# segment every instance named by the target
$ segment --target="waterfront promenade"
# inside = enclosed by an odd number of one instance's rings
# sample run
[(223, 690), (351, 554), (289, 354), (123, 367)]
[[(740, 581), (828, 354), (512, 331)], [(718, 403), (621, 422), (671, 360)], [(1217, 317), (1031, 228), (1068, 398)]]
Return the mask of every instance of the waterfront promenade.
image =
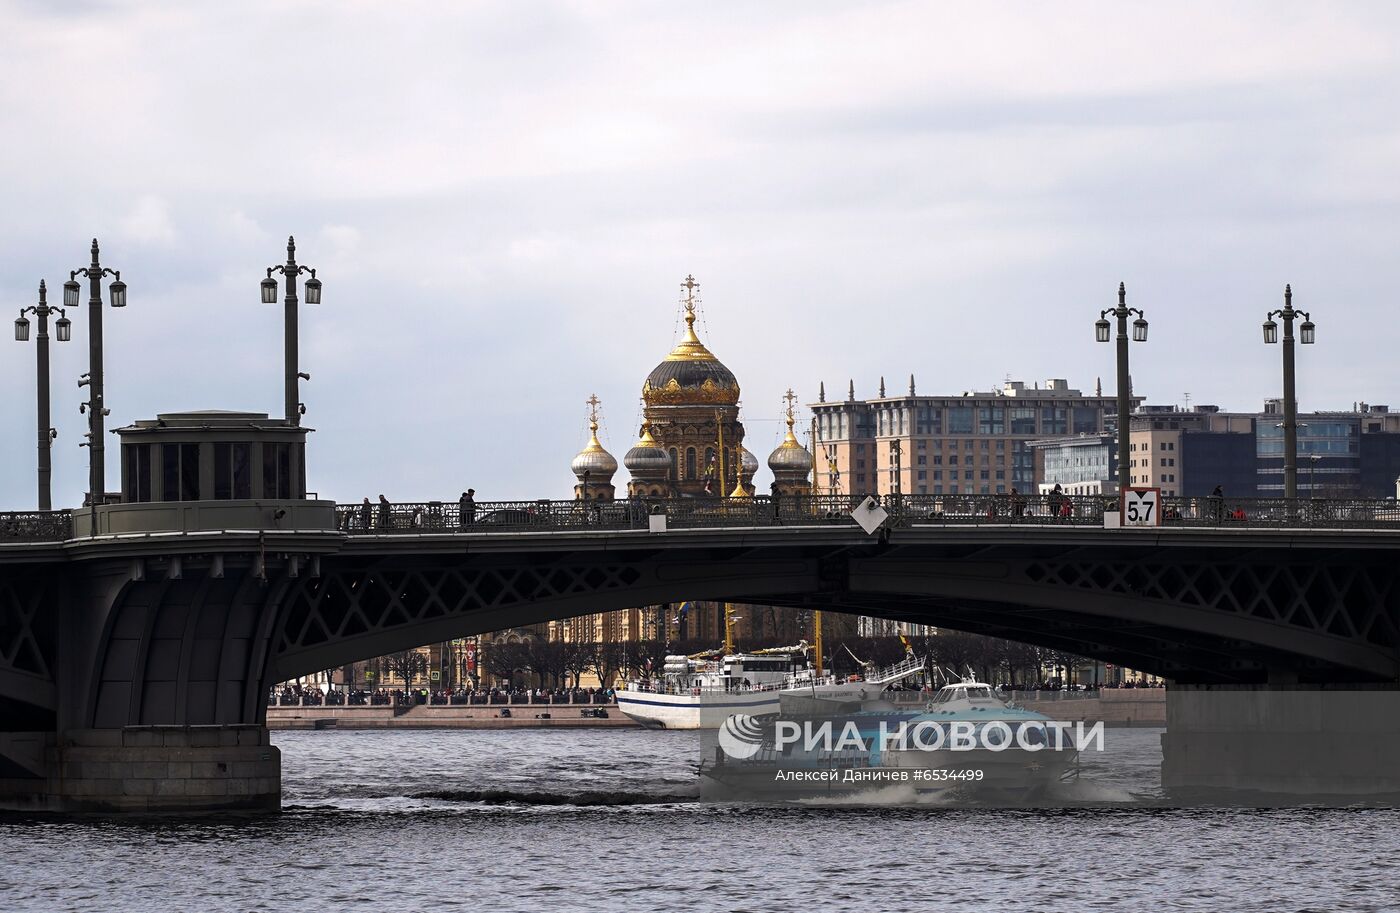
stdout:
[(538, 704), (505, 706), (501, 705), (442, 705), (422, 704), (410, 706), (396, 705), (350, 706), (269, 706), (267, 713), (267, 727), (272, 730), (313, 729), (506, 729), (538, 727), (571, 728), (589, 727), (640, 728), (614, 705)]
[[(273, 730), (357, 729), (507, 729), (530, 728), (640, 728), (613, 704), (599, 705), (561, 704), (468, 705), (418, 704), (414, 705), (378, 705), (268, 706), (267, 727)], [(1129, 688), (1094, 691), (1009, 691), (1007, 699), (1029, 709), (1063, 721), (1103, 722), (1109, 727), (1164, 726), (1166, 721), (1166, 688)], [(890, 692), (886, 696), (897, 705), (921, 703), (925, 696), (917, 692)]]

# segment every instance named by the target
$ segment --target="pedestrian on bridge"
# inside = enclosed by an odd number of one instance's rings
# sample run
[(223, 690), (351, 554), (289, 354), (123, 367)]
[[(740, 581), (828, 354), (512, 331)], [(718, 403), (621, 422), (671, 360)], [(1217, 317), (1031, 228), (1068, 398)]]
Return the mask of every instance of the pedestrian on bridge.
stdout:
[(770, 490), (771, 494), (770, 498), (772, 506), (772, 513), (774, 524), (782, 524), (781, 511), (781, 491), (778, 484), (775, 480), (771, 485)]
[(1013, 522), (1020, 519), (1025, 515), (1027, 506), (1024, 496), (1020, 494), (1017, 488), (1013, 486), (1010, 493), (1011, 515)]
[(470, 524), (474, 523), (475, 513), (474, 489), (469, 489), (462, 494), (459, 500), (459, 526), (464, 528)]
[(371, 528), (372, 522), (372, 506), (369, 498), (366, 496), (363, 501), (360, 511), (362, 528), (367, 531)]
[(379, 494), (378, 519), (378, 527), (382, 529), (388, 529), (390, 525), (390, 519), (391, 505), (383, 493)]

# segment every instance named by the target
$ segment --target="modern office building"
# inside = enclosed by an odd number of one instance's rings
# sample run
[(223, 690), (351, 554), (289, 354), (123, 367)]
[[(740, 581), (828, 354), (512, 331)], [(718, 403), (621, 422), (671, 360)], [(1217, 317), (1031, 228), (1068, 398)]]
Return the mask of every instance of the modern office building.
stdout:
[(1110, 433), (1116, 423), (1116, 398), (1097, 392), (1090, 396), (1070, 387), (1065, 379), (1052, 379), (1043, 387), (1009, 380), (1000, 390), (942, 395), (918, 395), (911, 375), (907, 394), (887, 395), (883, 378), (876, 399), (857, 400), (852, 380), (845, 401), (827, 401), (823, 383), (819, 401), (810, 405), (817, 462), (813, 487), (818, 493), (868, 494), (1008, 494), (1013, 487), (1024, 493), (1035, 491), (1037, 478), (1031, 441), (1052, 436)]
[[(1131, 418), (1129, 485), (1160, 487), (1166, 495), (1207, 496), (1219, 485), (1227, 495), (1239, 497), (1283, 497), (1283, 408), (1279, 400), (1268, 400), (1260, 413), (1226, 413), (1213, 406), (1198, 406), (1189, 412), (1170, 407), (1145, 407)], [(1298, 490), (1300, 497), (1394, 497), (1400, 468), (1400, 414), (1390, 412), (1388, 407), (1357, 402), (1351, 411), (1300, 413), (1298, 419)]]
[(1115, 495), (1118, 489), (1116, 434), (1108, 432), (1036, 440), (1028, 442), (1034, 456), (1036, 487), (1035, 492), (1046, 495), (1058, 485), (1064, 493), (1072, 495)]

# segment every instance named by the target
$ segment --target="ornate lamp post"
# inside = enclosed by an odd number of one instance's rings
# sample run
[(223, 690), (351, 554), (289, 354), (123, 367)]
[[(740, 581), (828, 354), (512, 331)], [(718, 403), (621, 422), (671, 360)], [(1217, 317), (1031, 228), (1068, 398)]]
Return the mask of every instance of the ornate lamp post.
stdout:
[(40, 510), (51, 510), (51, 445), (58, 432), (51, 427), (50, 406), (50, 375), (48, 321), (50, 315), (56, 311), (60, 316), (55, 325), (57, 340), (62, 343), (71, 340), (71, 324), (63, 308), (49, 307), (46, 300), (46, 284), (40, 280), (38, 305), (20, 309), (20, 315), (15, 322), (15, 339), (21, 342), (28, 341), (30, 334), (30, 323), (25, 315), (32, 312), (38, 320), (37, 351), (37, 431), (38, 453), (38, 506)]
[(1116, 318), (1118, 442), (1118, 468), (1120, 489), (1128, 486), (1131, 482), (1129, 450), (1129, 418), (1131, 405), (1128, 334), (1128, 316), (1136, 315), (1132, 328), (1132, 341), (1145, 343), (1149, 327), (1142, 310), (1127, 307), (1125, 286), (1121, 281), (1118, 293), (1119, 299), (1117, 307), (1104, 310), (1095, 325), (1096, 340), (1101, 343), (1109, 342), (1111, 325), (1107, 318), (1111, 315)]
[(91, 247), (91, 264), (87, 267), (70, 272), (70, 278), (64, 285), (64, 307), (78, 307), (81, 286), (76, 277), (83, 274), (89, 281), (89, 372), (78, 384), (89, 387), (90, 398), (81, 411), (86, 411), (89, 418), (88, 445), (89, 451), (89, 482), (88, 503), (95, 513), (92, 534), (96, 533), (95, 506), (106, 498), (104, 432), (105, 418), (110, 412), (105, 405), (103, 369), (102, 298), (102, 280), (109, 275), (114, 279), (109, 286), (110, 305), (114, 308), (126, 307), (126, 284), (120, 280), (120, 272), (100, 266), (98, 241), (94, 237)]
[(285, 280), (285, 298), (284, 344), (285, 356), (284, 400), (285, 421), (291, 425), (299, 425), (302, 410), (298, 394), (298, 378), (310, 380), (310, 375), (298, 372), (298, 324), (296, 279), (303, 273), (310, 273), (310, 278), (305, 283), (306, 303), (312, 305), (321, 303), (321, 283), (316, 277), (316, 270), (296, 263), (294, 237), (289, 237), (287, 248), (287, 263), (267, 268), (266, 278), (261, 282), (261, 299), (264, 304), (276, 304), (278, 288), (277, 280), (272, 277), (274, 272), (282, 274)]
[(1284, 466), (1284, 492), (1287, 499), (1292, 500), (1297, 498), (1297, 408), (1295, 378), (1295, 362), (1293, 322), (1299, 315), (1304, 319), (1299, 329), (1302, 344), (1313, 344), (1315, 340), (1315, 326), (1307, 312), (1293, 309), (1291, 285), (1286, 285), (1284, 308), (1268, 312), (1263, 327), (1265, 344), (1276, 344), (1278, 340), (1278, 325), (1273, 318), (1282, 317), (1284, 324), (1283, 344)]

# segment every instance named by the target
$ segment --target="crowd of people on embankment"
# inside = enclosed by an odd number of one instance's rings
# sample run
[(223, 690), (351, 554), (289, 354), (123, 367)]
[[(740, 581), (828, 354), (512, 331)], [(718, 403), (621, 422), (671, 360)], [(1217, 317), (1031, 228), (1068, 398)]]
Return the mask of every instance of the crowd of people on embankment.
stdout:
[(291, 683), (281, 688), (271, 689), (268, 696), (268, 706), (394, 706), (439, 705), (444, 706), (499, 705), (611, 704), (615, 702), (613, 690), (600, 688), (500, 688), (478, 689), (460, 688), (438, 689), (351, 689), (347, 697), (346, 691), (333, 689), (325, 693), (320, 687), (304, 687)]

